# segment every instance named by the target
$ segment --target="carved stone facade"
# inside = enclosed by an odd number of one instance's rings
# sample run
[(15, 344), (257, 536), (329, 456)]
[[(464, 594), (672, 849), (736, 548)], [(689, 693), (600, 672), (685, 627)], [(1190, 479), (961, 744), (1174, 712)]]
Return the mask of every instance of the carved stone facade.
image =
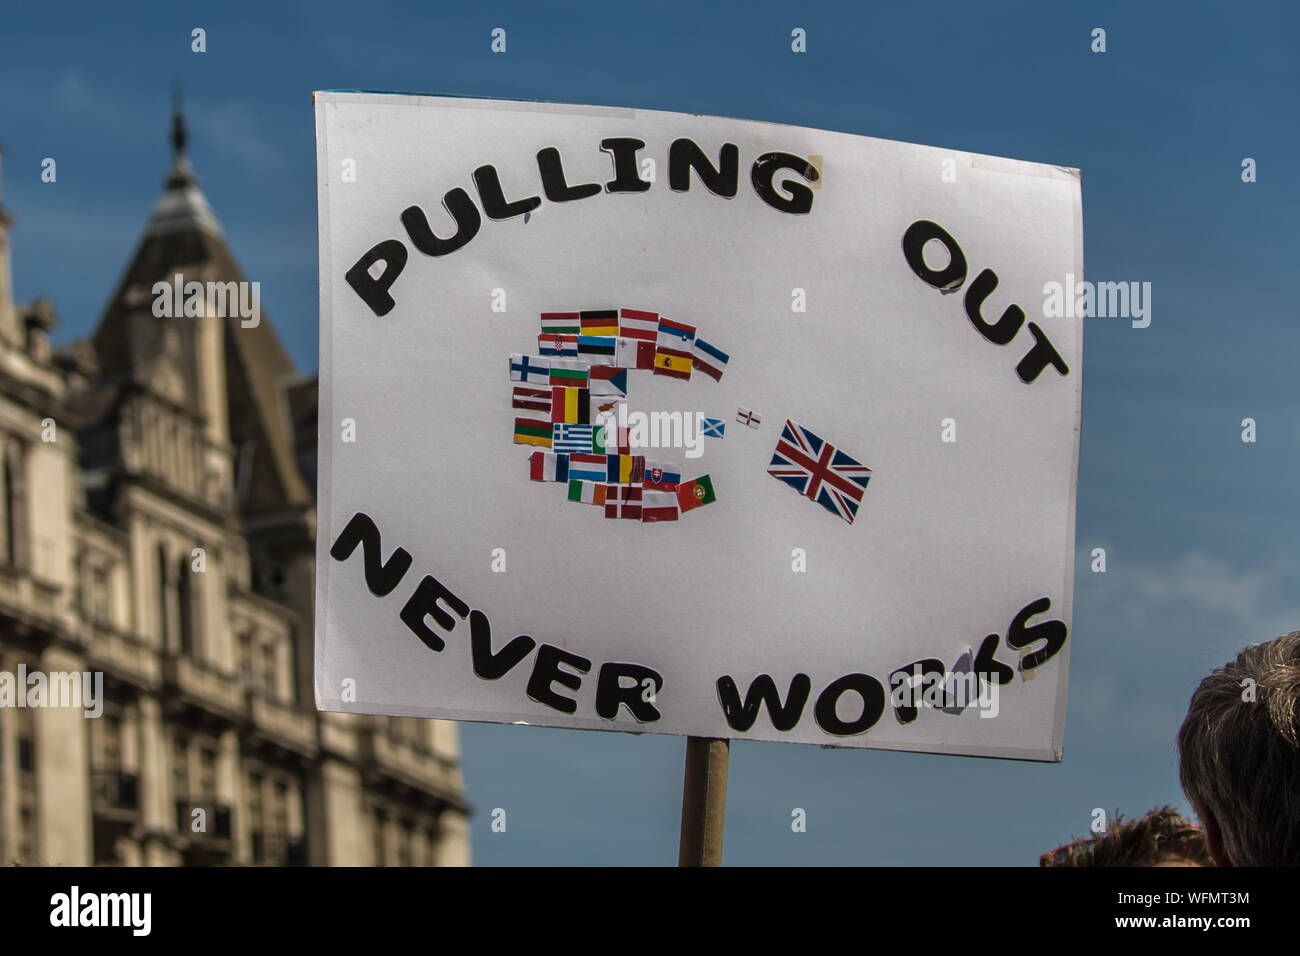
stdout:
[[(0, 205), (0, 856), (25, 864), (209, 865), (213, 864), (462, 865), (469, 863), (467, 814), (454, 722), (316, 713), (312, 693), (315, 530), (316, 382), (296, 371), (268, 319), (212, 314), (160, 318), (155, 285), (175, 278), (239, 290), (246, 281), (186, 159), (184, 126), (178, 116), (173, 127), (174, 164), (144, 232), (92, 340), (52, 351), (47, 338), (57, 319), (47, 300), (20, 307), (13, 302), (9, 250), (11, 219)], [(29, 674), (103, 673), (103, 715), (89, 718), (80, 707), (25, 707), (3, 697), (4, 674), (12, 692), (21, 666)]]

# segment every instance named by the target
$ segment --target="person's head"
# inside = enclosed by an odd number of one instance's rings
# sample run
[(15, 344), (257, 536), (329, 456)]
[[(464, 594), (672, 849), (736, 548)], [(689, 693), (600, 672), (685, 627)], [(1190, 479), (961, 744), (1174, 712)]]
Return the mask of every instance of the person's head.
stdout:
[(1041, 856), (1040, 867), (1117, 867), (1210, 866), (1211, 862), (1202, 830), (1184, 818), (1173, 807), (1165, 806), (1134, 820), (1126, 820), (1117, 812), (1104, 834), (1088, 839), (1080, 839)]
[(1196, 688), (1178, 735), (1181, 785), (1205, 828), (1209, 850), (1219, 866), (1300, 866), (1300, 630), (1244, 649), (1235, 660), (1215, 670)]

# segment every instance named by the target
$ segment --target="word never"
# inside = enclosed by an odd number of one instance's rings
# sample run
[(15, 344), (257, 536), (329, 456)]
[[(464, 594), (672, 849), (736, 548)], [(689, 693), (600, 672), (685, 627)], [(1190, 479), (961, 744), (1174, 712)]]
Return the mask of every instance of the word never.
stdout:
[[(527, 697), (563, 714), (577, 712), (577, 701), (554, 690), (555, 683), (574, 691), (581, 689), (581, 675), (591, 671), (593, 661), (554, 645), (539, 644), (529, 635), (516, 636), (497, 651), (492, 650), (491, 626), (484, 612), (471, 607), (430, 574), (424, 576), (401, 610), (399, 618), (431, 651), (442, 652), (446, 646), (444, 638), (426, 623), (430, 617), (443, 632), (453, 631), (457, 618), (469, 620), (472, 671), (482, 680), (499, 680), (536, 649), (533, 668), (526, 687)], [(599, 667), (595, 699), (595, 712), (604, 719), (614, 720), (625, 705), (639, 722), (654, 722), (662, 716), (652, 703), (663, 687), (663, 677), (656, 671), (641, 664), (609, 662)], [(365, 584), (374, 596), (385, 597), (396, 588), (412, 564), (411, 554), (399, 546), (384, 563), (379, 529), (368, 515), (357, 511), (334, 542), (329, 555), (336, 561), (346, 561), (358, 546), (362, 546)]]

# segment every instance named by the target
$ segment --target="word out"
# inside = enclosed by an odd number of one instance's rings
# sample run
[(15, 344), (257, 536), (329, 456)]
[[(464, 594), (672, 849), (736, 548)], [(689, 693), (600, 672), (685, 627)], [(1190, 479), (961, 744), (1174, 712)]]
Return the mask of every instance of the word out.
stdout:
[[(930, 220), (917, 220), (906, 230), (902, 242), (905, 259), (916, 276), (942, 293), (949, 294), (959, 291), (967, 279), (966, 257), (955, 239), (940, 226)], [(967, 316), (978, 332), (990, 343), (1001, 346), (1009, 345), (1025, 323), (1025, 312), (1020, 306), (1013, 304), (1007, 307), (996, 323), (988, 323), (981, 312), (983, 305), (998, 284), (998, 275), (986, 267), (973, 280), (965, 295), (964, 305)], [(1015, 368), (1021, 382), (1032, 384), (1049, 364), (1062, 376), (1069, 375), (1069, 368), (1040, 327), (1031, 320), (1027, 327), (1036, 342)], [(925, 260), (922, 249), (932, 240), (938, 240), (946, 247), (949, 258), (944, 269), (932, 269)]]

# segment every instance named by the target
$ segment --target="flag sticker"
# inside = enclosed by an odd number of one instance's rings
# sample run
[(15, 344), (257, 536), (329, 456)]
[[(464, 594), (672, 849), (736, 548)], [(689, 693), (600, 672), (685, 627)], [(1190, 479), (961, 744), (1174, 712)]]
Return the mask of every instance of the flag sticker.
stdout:
[(660, 348), (667, 347), (679, 349), (689, 349), (694, 341), (696, 334), (696, 328), (661, 316), (659, 321), (657, 342)]
[(556, 482), (568, 482), (568, 455), (538, 451), (532, 453), (530, 457), (530, 478), (535, 481)]
[(619, 318), (617, 310), (602, 310), (598, 311), (580, 311), (580, 334), (586, 336), (617, 336), (619, 332)]
[(547, 418), (517, 418), (515, 420), (514, 443), (548, 447), (552, 447), (552, 425)]
[(529, 356), (511, 352), (509, 359), (510, 363), (510, 380), (526, 383), (548, 384), (550, 373), (550, 361), (537, 356)]
[(713, 346), (698, 337), (693, 343), (691, 349), (693, 368), (705, 374), (719, 382), (729, 358), (728, 354)]
[(552, 436), (555, 452), (604, 455), (606, 453), (605, 442), (606, 429), (602, 426), (595, 426), (583, 424), (552, 423)]
[(606, 518), (618, 519), (641, 520), (642, 514), (642, 499), (643, 489), (637, 486), (621, 485), (612, 487), (607, 494), (605, 509)]
[(523, 386), (517, 386), (513, 388), (512, 404), (513, 408), (544, 412), (550, 414), (552, 391), (548, 388), (534, 388)]
[(643, 480), (645, 468), (645, 460), (643, 456), (638, 456), (619, 454), (610, 454), (606, 456), (607, 468), (606, 481), (625, 484), (631, 483), (640, 484)]
[(646, 489), (643, 493), (641, 521), (645, 522), (666, 521), (674, 521), (679, 520), (679, 502), (676, 494), (671, 491), (657, 491)]
[(761, 419), (758, 414), (744, 407), (738, 407), (737, 414), (737, 421), (747, 425), (752, 428), (758, 429)]
[(606, 504), (607, 486), (603, 483), (572, 479), (568, 483), (568, 501), (597, 505), (602, 507)]
[(787, 484), (847, 522), (853, 523), (870, 477), (871, 470), (807, 429), (787, 419), (767, 471), (774, 477)]
[(660, 345), (657, 349), (654, 359), (654, 374), (689, 380), (691, 376), (692, 359), (690, 353), (679, 349), (670, 348)]
[[(531, 481), (563, 484), (567, 500), (603, 506), (606, 517), (648, 523), (678, 521), (681, 515), (717, 500), (710, 475), (686, 479), (679, 464), (632, 454), (633, 427), (620, 427), (631, 383), (629, 373), (640, 371), (689, 381), (695, 368), (719, 381), (730, 356), (697, 336), (696, 327), (647, 310), (619, 309), (541, 312), (541, 330), (537, 337), (537, 356), (510, 352), (511, 405), (515, 412), (514, 443), (535, 446), (528, 456), (528, 476)], [(702, 436), (722, 439), (726, 424), (721, 418), (700, 418)], [(758, 415), (739, 408), (739, 420), (757, 428)]]
[(615, 348), (617, 340), (614, 336), (598, 336), (578, 335), (577, 340), (577, 352), (580, 358), (593, 365), (603, 365), (612, 366), (615, 362)]
[(588, 390), (584, 388), (569, 388), (556, 386), (552, 388), (551, 411), (551, 422), (557, 423), (589, 424), (590, 407)]
[(673, 462), (652, 460), (646, 460), (644, 468), (643, 486), (648, 490), (674, 491), (681, 480), (681, 473), (680, 466)]
[(710, 475), (703, 475), (698, 478), (679, 484), (676, 492), (680, 509), (683, 513), (716, 501)]
[(543, 333), (538, 335), (538, 351), (542, 356), (555, 357), (577, 357), (579, 353), (579, 337), (575, 334), (551, 334)]
[(562, 386), (578, 388), (586, 388), (588, 384), (588, 374), (589, 366), (585, 362), (561, 359), (553, 359), (548, 370), (548, 382), (553, 386)]
[(589, 370), (589, 385), (590, 393), (594, 396), (608, 396), (625, 397), (627, 393), (627, 368), (622, 368), (610, 365), (599, 365), (593, 364)]
[(581, 330), (580, 317), (578, 312), (551, 312), (549, 313), (541, 313), (541, 328), (543, 334), (554, 335), (577, 335)]
[(625, 338), (647, 340), (651, 342), (657, 342), (659, 326), (659, 318), (658, 313), (627, 309), (621, 309), (620, 314), (618, 335)]
[(569, 470), (568, 475), (570, 480), (597, 481), (604, 482), (607, 478), (607, 456), (587, 453), (574, 453), (569, 456)]

